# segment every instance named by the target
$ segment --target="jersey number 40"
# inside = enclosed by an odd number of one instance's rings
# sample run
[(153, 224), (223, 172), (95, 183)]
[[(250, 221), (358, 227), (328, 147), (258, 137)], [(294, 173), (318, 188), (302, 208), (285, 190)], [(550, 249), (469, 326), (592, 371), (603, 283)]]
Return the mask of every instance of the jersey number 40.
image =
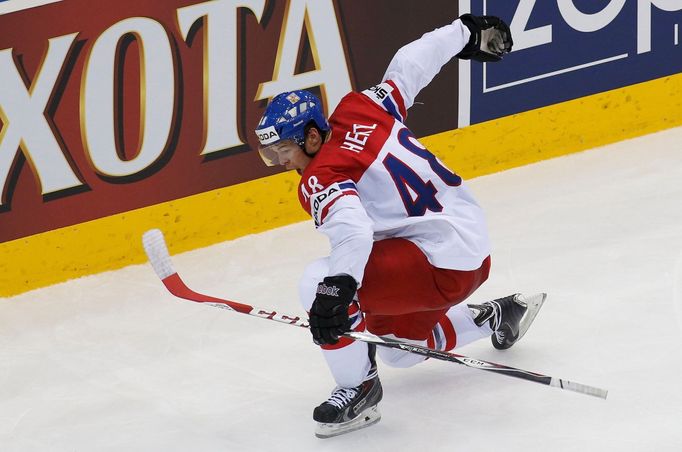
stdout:
[[(382, 162), (391, 176), (399, 192), (409, 216), (423, 216), (427, 209), (434, 212), (441, 212), (443, 208), (436, 198), (437, 190), (432, 182), (423, 180), (411, 167), (390, 152)], [(417, 156), (427, 161), (435, 174), (448, 186), (459, 186), (462, 182), (461, 178), (440, 163), (434, 154), (417, 144), (415, 137), (409, 129), (403, 127), (398, 134), (398, 140), (403, 147)]]

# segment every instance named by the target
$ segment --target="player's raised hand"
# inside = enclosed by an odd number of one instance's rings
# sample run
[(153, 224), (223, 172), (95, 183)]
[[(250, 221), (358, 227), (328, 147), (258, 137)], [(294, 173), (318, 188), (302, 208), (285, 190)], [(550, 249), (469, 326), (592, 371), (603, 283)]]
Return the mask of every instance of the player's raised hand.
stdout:
[(513, 43), (511, 32), (507, 24), (499, 18), (494, 16), (474, 16), (470, 14), (464, 14), (459, 18), (462, 22), (471, 32), (471, 37), (468, 44), (464, 48), (457, 56), (459, 59), (471, 59), (483, 62), (496, 62), (501, 60), (505, 53), (509, 53), (512, 49)]

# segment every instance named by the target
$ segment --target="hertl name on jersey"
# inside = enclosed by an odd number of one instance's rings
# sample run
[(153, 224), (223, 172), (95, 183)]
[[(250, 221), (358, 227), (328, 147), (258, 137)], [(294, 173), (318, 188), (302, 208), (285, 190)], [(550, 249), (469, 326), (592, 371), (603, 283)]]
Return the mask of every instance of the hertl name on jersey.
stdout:
[(370, 125), (353, 124), (353, 131), (346, 132), (345, 139), (343, 143), (340, 147), (354, 152), (359, 153), (363, 150), (365, 145), (371, 134), (376, 128), (377, 124)]

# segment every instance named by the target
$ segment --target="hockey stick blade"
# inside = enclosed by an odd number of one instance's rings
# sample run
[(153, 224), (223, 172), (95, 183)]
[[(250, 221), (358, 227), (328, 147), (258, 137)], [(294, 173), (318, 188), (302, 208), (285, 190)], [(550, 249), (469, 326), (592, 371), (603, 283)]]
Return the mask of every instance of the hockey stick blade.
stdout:
[(177, 297), (191, 301), (205, 304), (215, 307), (276, 321), (301, 327), (308, 328), (307, 322), (300, 317), (283, 315), (271, 310), (262, 309), (236, 302), (206, 295), (191, 290), (180, 277), (173, 267), (164, 237), (161, 231), (157, 229), (153, 229), (144, 233), (142, 240), (144, 249), (155, 272), (169, 292)]
[[(281, 314), (271, 310), (259, 308), (236, 302), (199, 293), (192, 290), (187, 286), (173, 267), (170, 257), (162, 232), (156, 228), (146, 232), (143, 236), (143, 244), (145, 251), (154, 270), (168, 291), (174, 296), (187, 300), (283, 323), (305, 328), (309, 327), (308, 323), (300, 317)], [(412, 344), (398, 340), (374, 335), (367, 332), (348, 332), (343, 335), (352, 339), (418, 354), (430, 358), (457, 363), (468, 367), (514, 377), (541, 384), (605, 399), (608, 391), (606, 390), (549, 376), (483, 360), (475, 359), (453, 353), (440, 351), (423, 346)]]

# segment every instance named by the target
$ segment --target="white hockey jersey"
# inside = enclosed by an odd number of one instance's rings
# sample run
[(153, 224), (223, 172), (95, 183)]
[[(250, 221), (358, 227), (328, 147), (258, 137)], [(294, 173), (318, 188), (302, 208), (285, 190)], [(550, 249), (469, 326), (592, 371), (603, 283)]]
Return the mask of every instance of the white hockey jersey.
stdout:
[(361, 284), (364, 271), (374, 241), (392, 237), (406, 238), (416, 244), (434, 266), (447, 269), (476, 270), (491, 251), (483, 212), (459, 177), (447, 168), (417, 140), (403, 122), (416, 95), (439, 72), (441, 67), (462, 49), (469, 39), (469, 30), (457, 20), (452, 24), (433, 31), (399, 50), (389, 66), (384, 82), (361, 93), (351, 93), (344, 97), (330, 118), (331, 136), (303, 172), (299, 188), (299, 201), (313, 218), (318, 229), (329, 237), (332, 248), (330, 259), (330, 275), (345, 273), (352, 276)]

